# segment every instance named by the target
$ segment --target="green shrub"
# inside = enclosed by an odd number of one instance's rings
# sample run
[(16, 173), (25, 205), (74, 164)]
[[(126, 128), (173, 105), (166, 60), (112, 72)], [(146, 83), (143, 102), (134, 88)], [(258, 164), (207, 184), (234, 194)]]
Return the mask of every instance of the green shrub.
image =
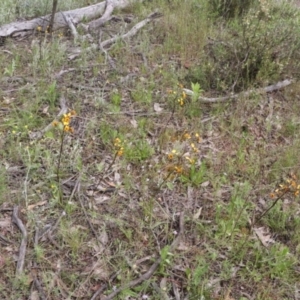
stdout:
[[(221, 92), (238, 92), (246, 89), (250, 86), (259, 86), (273, 83), (287, 77), (298, 77), (298, 72), (300, 55), (298, 50), (300, 46), (300, 13), (291, 6), (287, 5), (279, 7), (273, 4), (261, 1), (260, 5), (256, 7), (251, 7), (248, 12), (242, 16), (233, 18), (226, 21), (218, 19), (216, 22), (218, 26), (218, 30), (212, 32), (203, 51), (201, 60), (199, 64), (190, 69), (186, 79), (187, 83), (192, 82), (199, 82), (201, 86), (205, 90), (217, 90)], [(215, 0), (214, 3), (224, 3), (228, 1)]]
[(209, 2), (209, 8), (210, 10), (215, 16), (220, 17), (227, 19), (233, 18), (237, 16), (240, 16), (246, 13), (250, 7), (252, 3), (257, 1), (253, 0), (212, 0), (210, 1)]

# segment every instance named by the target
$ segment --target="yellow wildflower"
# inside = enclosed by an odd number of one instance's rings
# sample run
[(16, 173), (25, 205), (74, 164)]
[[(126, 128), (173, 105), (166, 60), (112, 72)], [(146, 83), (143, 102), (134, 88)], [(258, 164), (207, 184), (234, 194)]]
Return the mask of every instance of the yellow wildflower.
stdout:
[(122, 146), (117, 152), (117, 156), (122, 156), (124, 152), (124, 148)]
[(121, 140), (119, 138), (115, 138), (114, 142), (114, 146), (117, 147), (119, 147), (121, 144)]
[(174, 148), (167, 156), (169, 160), (173, 160), (174, 156), (177, 155), (177, 152)]
[(62, 119), (62, 123), (65, 127), (66, 126), (70, 124), (70, 115), (68, 114), (64, 114)]
[(168, 155), (168, 159), (171, 160), (173, 160), (174, 156), (172, 153), (169, 153)]
[(73, 133), (74, 131), (74, 130), (71, 126), (67, 125), (64, 126), (64, 130), (65, 132), (69, 132)]
[(190, 164), (194, 164), (195, 162), (196, 161), (188, 156), (185, 157), (186, 159)]
[(75, 110), (71, 110), (69, 114), (71, 115), (69, 116), (76, 116), (77, 114)]
[(190, 145), (193, 151), (197, 153), (200, 151), (196, 148), (196, 147), (194, 143), (191, 143)]
[(175, 166), (174, 169), (175, 172), (179, 174), (182, 174), (183, 172), (183, 168), (180, 166)]
[(202, 140), (199, 134), (197, 133), (195, 133), (195, 138), (196, 138), (198, 143), (200, 143)]
[(184, 105), (184, 99), (183, 98), (179, 98), (178, 101), (179, 105), (182, 106)]
[(183, 138), (185, 140), (191, 139), (191, 135), (188, 133), (184, 133)]

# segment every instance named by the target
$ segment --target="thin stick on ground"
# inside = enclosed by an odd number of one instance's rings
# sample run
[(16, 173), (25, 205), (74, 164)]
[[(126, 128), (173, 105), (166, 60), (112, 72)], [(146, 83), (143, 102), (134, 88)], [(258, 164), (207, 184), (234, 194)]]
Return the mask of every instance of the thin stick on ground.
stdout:
[[(91, 300), (96, 300), (99, 295), (101, 295), (102, 292), (108, 287), (108, 283), (106, 283), (102, 285), (92, 297)], [(110, 277), (109, 282), (110, 282), (116, 278), (120, 273), (120, 271), (119, 271), (115, 273)]]
[[(152, 265), (147, 272), (143, 274), (139, 277), (137, 279), (133, 280), (117, 289), (106, 297), (104, 295), (103, 299), (105, 300), (109, 300), (113, 299), (121, 292), (125, 289), (131, 288), (147, 280), (152, 276), (159, 266), (162, 260), (162, 258), (160, 257), (156, 259), (156, 260)], [(170, 246), (169, 251), (171, 251), (175, 250), (179, 243), (183, 235), (184, 231), (184, 212), (180, 212), (179, 227), (179, 231), (178, 235), (175, 239)], [(90, 299), (92, 300), (96, 299), (95, 296), (97, 293), (97, 297), (99, 295), (98, 290), (93, 297)]]
[(19, 250), (19, 255), (17, 263), (16, 271), (16, 275), (18, 276), (22, 274), (23, 272), (24, 267), (25, 259), (27, 244), (27, 231), (22, 221), (18, 216), (19, 208), (19, 206), (14, 206), (13, 210), (12, 219), (13, 223), (15, 223), (20, 230), (22, 234), (22, 239), (21, 244)]
[[(286, 79), (286, 80), (278, 82), (276, 84), (264, 87), (265, 88), (252, 89), (237, 94), (233, 94), (228, 96), (213, 98), (209, 98), (201, 96), (197, 99), (200, 101), (204, 103), (214, 103), (223, 102), (228, 100), (232, 100), (236, 99), (240, 97), (246, 97), (254, 93), (269, 93), (283, 88), (293, 83), (293, 80), (290, 80)], [(195, 93), (191, 90), (187, 89), (184, 88), (183, 90), (187, 95), (191, 96)]]

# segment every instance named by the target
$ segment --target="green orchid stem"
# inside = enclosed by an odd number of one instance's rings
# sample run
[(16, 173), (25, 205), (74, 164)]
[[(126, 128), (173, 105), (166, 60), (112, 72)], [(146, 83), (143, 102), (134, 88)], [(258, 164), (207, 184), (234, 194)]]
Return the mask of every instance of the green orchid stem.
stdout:
[(115, 155), (112, 161), (109, 165), (105, 170), (103, 173), (103, 175), (99, 178), (99, 182), (100, 182), (102, 181), (105, 174), (107, 174), (107, 173), (111, 168), (115, 162), (118, 155), (118, 150), (115, 154)]
[[(252, 224), (250, 224), (250, 229), (252, 230), (257, 223), (268, 213), (285, 194), (287, 194), (287, 192), (283, 192), (285, 193), (280, 194), (273, 202), (269, 207), (260, 214), (258, 218), (253, 220)], [(244, 247), (250, 236), (249, 234), (245, 239), (242, 245), (239, 247), (237, 252), (235, 253), (239, 253)]]
[(59, 175), (60, 171), (61, 159), (63, 151), (63, 146), (64, 142), (63, 144), (64, 140), (65, 132), (63, 129), (61, 136), (61, 142), (59, 155), (58, 159), (57, 170), (57, 181), (59, 186), (60, 184), (60, 173)]
[(161, 188), (166, 182), (169, 178), (174, 172), (175, 171), (173, 171), (169, 172), (169, 173), (163, 181), (159, 186), (158, 188), (160, 191)]
[(269, 211), (273, 208), (276, 204), (287, 192), (285, 192), (283, 193), (277, 197), (271, 205), (263, 212), (262, 212), (260, 216), (256, 219), (254, 224), (258, 223)]
[(107, 175), (107, 173), (113, 165), (115, 162), (118, 155), (118, 150), (115, 154), (115, 155), (112, 161), (105, 171), (104, 174), (106, 173)]

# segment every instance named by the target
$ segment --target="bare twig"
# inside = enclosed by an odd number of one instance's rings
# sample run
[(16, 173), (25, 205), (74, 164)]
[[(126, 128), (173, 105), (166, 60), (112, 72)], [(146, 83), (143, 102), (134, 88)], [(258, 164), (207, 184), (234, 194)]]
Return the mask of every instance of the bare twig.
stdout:
[(44, 236), (46, 236), (51, 243), (59, 250), (61, 250), (61, 248), (59, 244), (55, 241), (52, 235), (53, 233), (56, 229), (61, 221), (61, 219), (67, 214), (65, 213), (67, 212), (63, 211), (57, 220), (55, 224), (44, 232), (40, 237), (41, 239)]
[(53, 233), (56, 229), (61, 221), (61, 220), (65, 215), (66, 217), (66, 213), (67, 212), (63, 211), (57, 220), (53, 227), (52, 227), (46, 232), (49, 234)]
[[(257, 89), (253, 89), (243, 92), (237, 94), (233, 94), (228, 96), (214, 98), (210, 98), (199, 96), (198, 100), (204, 103), (212, 103), (223, 102), (228, 100), (232, 100), (236, 99), (240, 97), (246, 97), (252, 94), (253, 93), (269, 93), (283, 88), (293, 83), (293, 80), (290, 80), (286, 79), (286, 80), (278, 82), (279, 83), (262, 88)], [(183, 90), (186, 94), (191, 96), (194, 94), (192, 90), (187, 89), (183, 89)]]
[(19, 250), (19, 255), (17, 263), (16, 274), (17, 276), (22, 274), (23, 272), (24, 265), (26, 252), (27, 242), (27, 231), (22, 221), (18, 216), (19, 208), (18, 206), (14, 206), (13, 210), (12, 219), (13, 223), (15, 223), (20, 230), (22, 234), (22, 239), (21, 244)]
[(43, 290), (43, 288), (38, 278), (36, 277), (34, 280), (34, 284), (37, 289), (39, 293), (40, 298), (38, 299), (42, 300), (46, 300), (48, 298), (45, 295), (45, 294)]
[(174, 279), (172, 282), (173, 292), (176, 300), (180, 300), (180, 296), (179, 291), (177, 287), (175, 281), (174, 283)]
[[(91, 300), (96, 300), (99, 295), (107, 288), (108, 284), (106, 283), (102, 285), (96, 292), (92, 297)], [(110, 277), (109, 281), (111, 281), (115, 279), (120, 273), (120, 271), (119, 271), (115, 273)]]
[[(139, 277), (137, 279), (133, 280), (117, 289), (113, 292), (107, 296), (102, 299), (109, 300), (114, 299), (117, 295), (125, 289), (131, 288), (149, 279), (154, 273), (159, 266), (162, 260), (160, 256), (152, 265), (147, 272), (143, 274)], [(175, 239), (170, 246), (169, 251), (175, 250), (175, 249), (178, 245), (181, 239), (184, 232), (184, 212), (181, 212), (180, 216), (179, 225), (180, 229), (178, 235)], [(92, 300), (96, 299), (94, 296), (90, 299)], [(100, 293), (96, 294), (99, 295)]]
[(68, 69), (62, 70), (59, 72), (54, 76), (56, 80), (57, 79), (58, 79), (65, 74), (71, 72), (78, 70), (77, 68), (70, 68)]
[[(56, 222), (53, 226), (50, 226), (45, 229), (42, 234), (39, 234), (38, 239), (40, 239), (46, 236), (51, 240), (51, 235), (58, 226), (61, 220), (66, 214), (66, 213), (64, 210), (59, 217)], [(57, 246), (55, 242), (54, 244), (56, 246)], [(58, 247), (59, 249), (59, 246)]]

